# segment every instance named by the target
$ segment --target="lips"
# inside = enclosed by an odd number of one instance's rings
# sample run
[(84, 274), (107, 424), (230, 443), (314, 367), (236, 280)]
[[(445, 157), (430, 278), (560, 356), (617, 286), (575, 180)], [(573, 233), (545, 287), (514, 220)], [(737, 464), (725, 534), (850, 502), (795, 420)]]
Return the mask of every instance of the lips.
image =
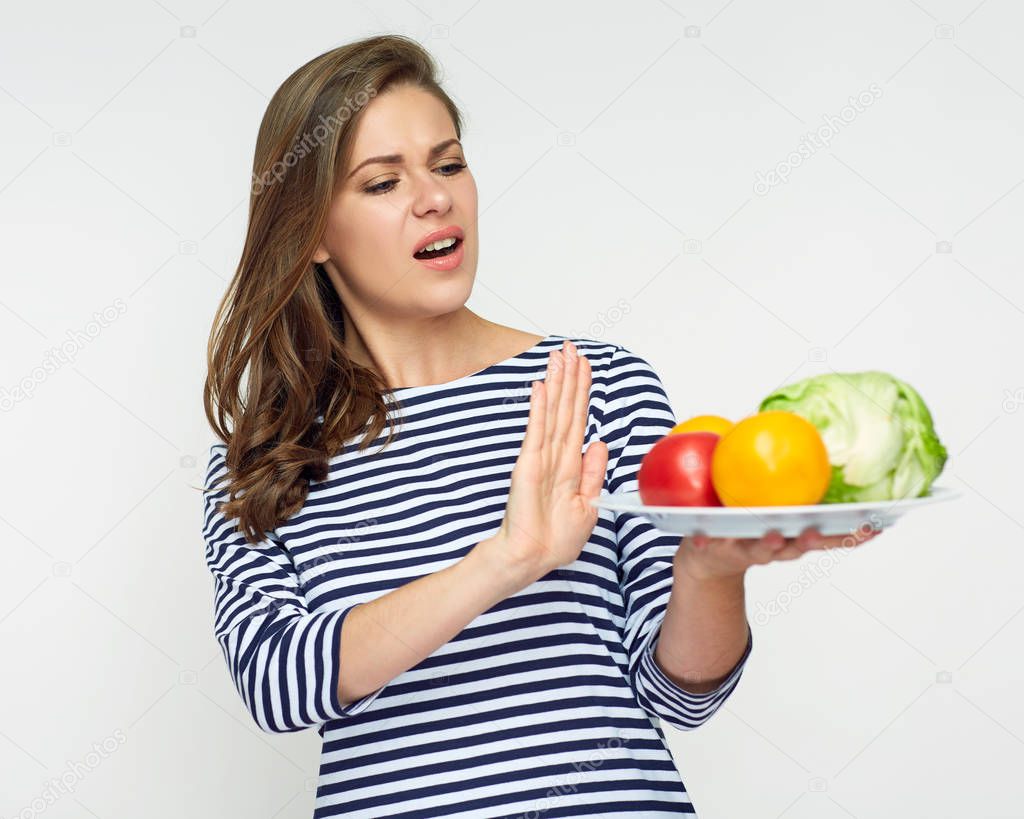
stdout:
[(428, 257), (415, 256), (414, 258), (419, 265), (432, 270), (447, 273), (461, 268), (465, 257), (463, 240), (456, 240), (455, 244), (447, 251), (441, 254)]
[(414, 255), (422, 250), (427, 245), (433, 242), (452, 237), (458, 239), (460, 243), (464, 238), (464, 232), (458, 225), (452, 225), (431, 232), (424, 235), (417, 243), (414, 247), (412, 253)]

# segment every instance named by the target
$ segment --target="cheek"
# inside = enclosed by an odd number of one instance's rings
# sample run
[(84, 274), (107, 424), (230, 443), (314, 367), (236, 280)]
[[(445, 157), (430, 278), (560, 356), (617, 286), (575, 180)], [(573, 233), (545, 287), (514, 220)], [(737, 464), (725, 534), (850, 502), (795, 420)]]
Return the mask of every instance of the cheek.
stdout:
[(360, 203), (358, 207), (350, 207), (332, 218), (333, 227), (331, 233), (333, 249), (338, 258), (349, 263), (380, 257), (383, 248), (396, 247), (396, 236), (401, 236), (402, 224), (401, 213), (393, 203), (387, 203), (374, 196), (374, 201)]
[(474, 177), (470, 174), (469, 174), (466, 181), (464, 195), (466, 203), (475, 211), (477, 202), (477, 189)]

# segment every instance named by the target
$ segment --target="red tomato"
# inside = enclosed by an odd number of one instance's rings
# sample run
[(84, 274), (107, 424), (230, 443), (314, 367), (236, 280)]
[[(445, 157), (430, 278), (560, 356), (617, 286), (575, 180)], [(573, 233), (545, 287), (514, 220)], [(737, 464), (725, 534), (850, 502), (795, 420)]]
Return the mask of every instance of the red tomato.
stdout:
[(721, 502), (714, 488), (711, 476), (712, 455), (720, 436), (710, 432), (671, 433), (658, 440), (643, 458), (637, 476), (640, 496), (643, 505), (668, 506), (722, 506)]

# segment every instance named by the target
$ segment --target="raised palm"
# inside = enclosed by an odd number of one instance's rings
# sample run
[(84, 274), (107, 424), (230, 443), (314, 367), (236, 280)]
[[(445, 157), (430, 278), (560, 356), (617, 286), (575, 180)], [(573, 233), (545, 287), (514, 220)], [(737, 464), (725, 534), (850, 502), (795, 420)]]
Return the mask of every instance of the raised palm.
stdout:
[(592, 442), (581, 458), (581, 450), (586, 430), (591, 380), (590, 364), (586, 356), (579, 356), (570, 341), (550, 355), (545, 381), (534, 383), (530, 398), (530, 409), (523, 446), (512, 473), (508, 504), (497, 538), (506, 559), (535, 578), (576, 560), (596, 524), (599, 511), (588, 503), (590, 499), (599, 495), (603, 484), (608, 457), (607, 444), (599, 440)]

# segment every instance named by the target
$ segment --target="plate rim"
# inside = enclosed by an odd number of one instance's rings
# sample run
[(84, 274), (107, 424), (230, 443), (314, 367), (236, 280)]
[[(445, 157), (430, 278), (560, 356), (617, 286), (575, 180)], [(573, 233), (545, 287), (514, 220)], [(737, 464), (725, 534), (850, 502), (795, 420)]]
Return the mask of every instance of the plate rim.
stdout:
[(590, 506), (621, 512), (640, 514), (675, 515), (699, 515), (722, 517), (740, 514), (753, 514), (759, 516), (778, 516), (852, 512), (862, 511), (881, 507), (904, 508), (956, 498), (963, 494), (960, 490), (942, 485), (932, 485), (928, 495), (903, 499), (804, 505), (743, 507), (739, 506), (647, 506), (631, 504), (627, 499), (640, 497), (638, 491), (620, 494), (606, 493), (589, 500)]

